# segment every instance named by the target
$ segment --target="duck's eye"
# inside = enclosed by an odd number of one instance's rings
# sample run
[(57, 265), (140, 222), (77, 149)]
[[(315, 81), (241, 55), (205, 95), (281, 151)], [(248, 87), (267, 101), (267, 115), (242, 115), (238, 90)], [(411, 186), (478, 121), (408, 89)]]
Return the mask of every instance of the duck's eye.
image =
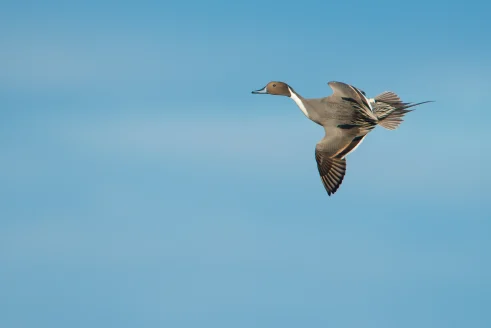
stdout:
[(273, 87), (276, 87), (276, 84), (273, 84)]

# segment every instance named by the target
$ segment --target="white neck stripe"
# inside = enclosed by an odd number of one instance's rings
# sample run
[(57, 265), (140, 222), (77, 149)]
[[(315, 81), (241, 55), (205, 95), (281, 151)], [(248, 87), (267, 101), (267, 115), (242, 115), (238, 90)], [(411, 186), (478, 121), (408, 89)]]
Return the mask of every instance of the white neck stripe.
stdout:
[(288, 91), (289, 90), (291, 95), (290, 98), (292, 98), (304, 114), (308, 119), (309, 117), (309, 116), (305, 106), (299, 97), (288, 87)]

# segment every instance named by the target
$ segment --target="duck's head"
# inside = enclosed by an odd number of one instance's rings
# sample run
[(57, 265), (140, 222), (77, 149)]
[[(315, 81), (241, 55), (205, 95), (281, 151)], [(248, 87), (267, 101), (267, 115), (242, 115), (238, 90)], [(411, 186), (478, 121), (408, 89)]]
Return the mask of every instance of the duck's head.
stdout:
[(259, 90), (253, 91), (251, 92), (254, 94), (262, 94), (279, 95), (286, 96), (290, 97), (291, 95), (290, 87), (286, 83), (277, 81), (271, 81), (263, 88)]

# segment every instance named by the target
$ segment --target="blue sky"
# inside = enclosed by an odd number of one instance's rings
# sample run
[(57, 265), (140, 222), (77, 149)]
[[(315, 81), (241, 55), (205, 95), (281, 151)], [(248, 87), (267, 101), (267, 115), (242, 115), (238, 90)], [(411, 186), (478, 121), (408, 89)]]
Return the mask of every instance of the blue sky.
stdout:
[[(491, 323), (490, 206), (491, 156), (486, 142), (491, 114), (487, 101), (491, 87), (490, 3), (486, 2), (446, 2), (428, 1), (394, 2), (255, 1), (244, 2), (218, 1), (143, 2), (135, 3), (88, 1), (75, 5), (60, 1), (29, 2), (3, 1), (0, 12), (0, 214), (0, 327), (387, 327), (489, 327)], [(347, 176), (335, 197), (328, 198), (319, 179), (314, 158), (314, 146), (323, 136), (323, 129), (306, 119), (293, 102), (285, 97), (255, 96), (249, 93), (272, 80), (286, 81), (305, 97), (329, 96), (328, 81), (337, 80), (353, 84), (373, 96), (385, 90), (395, 91), (406, 101), (436, 100), (409, 114), (397, 132), (377, 128), (349, 158)]]

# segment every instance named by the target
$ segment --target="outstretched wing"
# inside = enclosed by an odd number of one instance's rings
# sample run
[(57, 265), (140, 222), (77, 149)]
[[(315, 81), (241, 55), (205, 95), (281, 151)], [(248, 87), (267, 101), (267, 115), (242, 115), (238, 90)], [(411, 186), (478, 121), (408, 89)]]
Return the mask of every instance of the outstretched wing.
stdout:
[(366, 135), (360, 135), (354, 136), (345, 132), (340, 129), (326, 129), (326, 134), (324, 138), (317, 143), (315, 151), (315, 156), (319, 173), (323, 184), (329, 196), (330, 196), (336, 192), (340, 186), (344, 178), (346, 171), (346, 156), (357, 148), (362, 142)]
[(346, 161), (343, 156), (339, 156), (343, 151), (345, 149), (350, 146), (352, 138), (343, 134), (340, 129), (330, 130), (326, 130), (326, 136), (316, 145), (315, 152), (315, 156), (319, 173), (323, 184), (329, 196), (335, 193), (343, 181), (346, 170)]
[(350, 129), (356, 127), (361, 128), (364, 132), (368, 132), (375, 127), (378, 121), (377, 117), (373, 112), (372, 105), (362, 91), (353, 86), (340, 82), (332, 81), (328, 83), (334, 93), (325, 99), (330, 103), (339, 104), (345, 108), (351, 108), (352, 116), (344, 123), (339, 126), (342, 129)]
[(336, 98), (339, 100), (345, 100), (353, 102), (358, 104), (363, 110), (367, 110), (371, 112), (373, 111), (372, 107), (370, 102), (363, 91), (351, 85), (344, 83), (335, 81), (331, 81), (327, 83), (333, 91), (333, 95), (330, 97)]
[(324, 186), (329, 196), (337, 191), (343, 180), (346, 170), (346, 159), (339, 159), (328, 157), (324, 153), (320, 152), (316, 149), (315, 155), (320, 176)]

